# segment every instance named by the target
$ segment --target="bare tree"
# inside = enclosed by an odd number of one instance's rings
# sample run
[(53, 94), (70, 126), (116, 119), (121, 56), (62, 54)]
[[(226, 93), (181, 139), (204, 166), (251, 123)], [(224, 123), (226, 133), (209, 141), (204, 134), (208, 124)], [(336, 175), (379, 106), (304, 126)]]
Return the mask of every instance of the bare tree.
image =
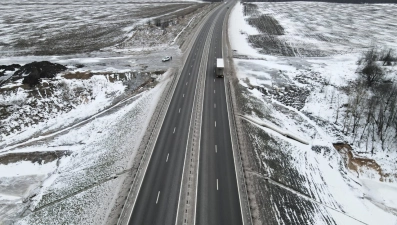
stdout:
[(336, 111), (336, 116), (334, 124), (337, 124), (339, 116), (340, 108), (341, 107), (340, 102), (340, 97), (339, 92), (337, 96), (337, 100), (336, 104), (337, 102)]
[(379, 82), (382, 80), (383, 80), (385, 74), (384, 73), (382, 69), (375, 63), (377, 62), (367, 62), (367, 63), (361, 72), (362, 77), (364, 78), (368, 87), (372, 87), (374, 84)]
[(392, 65), (393, 60), (394, 61), (397, 61), (397, 57), (395, 57), (393, 53), (393, 49), (389, 49), (387, 52), (382, 55), (381, 59), (383, 62), (383, 66), (388, 66)]

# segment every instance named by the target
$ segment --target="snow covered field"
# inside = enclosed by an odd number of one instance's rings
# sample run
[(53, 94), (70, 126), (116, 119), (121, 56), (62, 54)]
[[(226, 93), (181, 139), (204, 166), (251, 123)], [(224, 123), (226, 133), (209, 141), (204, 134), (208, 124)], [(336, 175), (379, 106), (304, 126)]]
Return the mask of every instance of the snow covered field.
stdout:
[[(384, 152), (377, 141), (373, 139), (374, 146), (378, 148), (374, 155), (368, 154), (370, 150), (351, 135), (343, 131), (343, 119), (347, 111), (342, 105), (350, 103), (350, 95), (343, 90), (348, 89), (357, 78), (358, 62), (364, 51), (376, 44), (382, 48), (397, 48), (394, 39), (397, 35), (396, 5), (362, 5), (319, 3), (291, 2), (287, 3), (249, 3), (245, 6), (239, 2), (232, 11), (229, 26), (229, 36), (234, 55), (234, 63), (239, 81), (236, 87), (242, 114), (276, 127), (283, 133), (288, 132), (308, 141), (310, 145), (305, 145), (252, 121), (244, 120), (243, 122), (248, 138), (248, 161), (245, 165), (249, 180), (251, 205), (255, 223), (260, 224), (264, 221), (269, 224), (397, 224), (397, 205), (392, 196), (397, 196), (396, 171), (397, 152), (395, 139), (388, 140), (388, 147)], [(388, 78), (393, 80), (397, 70), (394, 65), (386, 68)], [(346, 142), (349, 148), (338, 149), (333, 144)], [(268, 182), (264, 177), (271, 177)]]
[[(132, 165), (128, 164), (133, 157), (152, 113), (166, 83), (163, 82), (151, 89), (124, 100), (117, 106), (88, 118), (87, 122), (57, 133), (52, 133), (32, 139), (21, 146), (8, 146), (2, 150), (4, 158), (6, 151), (9, 155), (31, 152), (71, 151), (71, 157), (62, 157), (50, 163), (22, 161), (0, 166), (0, 176), (9, 178), (9, 183), (21, 188), (18, 181), (23, 177), (27, 177), (35, 181), (23, 190), (19, 190), (20, 194), (7, 196), (5, 192), (0, 192), (1, 200), (7, 200), (13, 202), (18, 209), (29, 207), (33, 213), (23, 219), (28, 224), (51, 224), (57, 217), (57, 224), (64, 223), (85, 224), (89, 223), (94, 224), (105, 219), (110, 205), (101, 203), (111, 202), (117, 192), (111, 192), (117, 189), (122, 179), (106, 180), (114, 174), (122, 174)], [(57, 122), (52, 126), (60, 126), (67, 125), (67, 120), (77, 115), (81, 117), (85, 115), (90, 115), (91, 111), (106, 104), (102, 102), (95, 102), (90, 104), (82, 105), (68, 113), (56, 118)], [(60, 210), (63, 206), (72, 207), (68, 211), (56, 212), (51, 210)], [(3, 215), (10, 214), (11, 222), (13, 214), (3, 210)], [(32, 131), (40, 130), (41, 123), (37, 127), (31, 128)], [(97, 219), (91, 215), (103, 216)], [(30, 205), (23, 204), (27, 201)], [(73, 210), (79, 210), (78, 214)], [(85, 215), (80, 217), (75, 215)]]
[[(53, 78), (41, 78), (41, 84), (31, 87), (20, 80), (8, 80), (15, 72), (0, 69), (0, 110), (1, 114), (0, 141), (0, 224), (105, 224), (110, 214), (117, 216), (118, 193), (123, 181), (129, 176), (137, 149), (158, 101), (171, 78), (178, 69), (190, 34), (203, 17), (214, 6), (197, 1), (133, 1), (121, 0), (100, 2), (89, 0), (48, 1), (4, 0), (0, 9), (0, 65), (18, 64), (22, 66), (35, 61), (48, 61), (65, 65), (67, 70), (58, 74)], [(160, 59), (167, 55), (173, 55), (173, 61), (163, 63)]]
[(74, 0), (60, 1), (43, 1), (39, 0), (31, 1), (14, 1), (4, 0), (0, 12), (0, 56), (5, 57), (23, 55), (58, 55), (82, 53), (97, 51), (106, 47), (114, 46), (127, 39), (133, 35), (135, 25), (142, 24), (151, 19), (169, 15), (179, 16), (184, 14), (177, 14), (189, 8), (195, 8), (197, 3), (189, 1), (156, 1), (156, 3), (149, 3), (152, 1), (129, 1), (125, 0), (109, 1), (104, 1), (100, 4), (96, 1), (89, 0), (79, 1)]

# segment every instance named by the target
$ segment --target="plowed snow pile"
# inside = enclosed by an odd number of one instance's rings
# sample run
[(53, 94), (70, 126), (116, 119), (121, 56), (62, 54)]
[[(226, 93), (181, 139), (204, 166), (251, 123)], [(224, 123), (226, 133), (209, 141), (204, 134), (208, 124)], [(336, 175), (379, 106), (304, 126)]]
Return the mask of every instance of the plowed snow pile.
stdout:
[[(397, 224), (397, 206), (395, 197), (397, 193), (397, 159), (396, 126), (397, 118), (392, 104), (379, 98), (375, 102), (373, 97), (381, 93), (392, 103), (395, 98), (386, 93), (393, 93), (397, 69), (395, 59), (389, 64), (382, 61), (379, 56), (372, 65), (377, 65), (384, 73), (383, 79), (370, 87), (359, 85), (363, 64), (356, 63), (372, 49), (397, 50), (396, 37), (397, 5), (362, 5), (319, 3), (291, 2), (287, 3), (238, 3), (232, 11), (229, 26), (229, 34), (238, 81), (235, 86), (240, 112), (243, 116), (242, 122), (247, 135), (247, 152), (244, 166), (248, 180), (250, 201), (255, 224)], [(389, 125), (381, 125), (379, 118), (391, 119)], [(378, 91), (382, 85), (388, 85), (390, 92)], [(286, 137), (285, 132), (299, 138), (293, 139)]]

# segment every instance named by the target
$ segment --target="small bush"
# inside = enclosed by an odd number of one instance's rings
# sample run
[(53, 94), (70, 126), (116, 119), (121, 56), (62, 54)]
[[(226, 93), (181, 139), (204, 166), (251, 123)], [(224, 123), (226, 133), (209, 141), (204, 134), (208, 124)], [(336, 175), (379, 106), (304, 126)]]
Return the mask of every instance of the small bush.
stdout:
[(367, 62), (361, 72), (362, 77), (364, 78), (368, 87), (372, 87), (374, 84), (378, 83), (383, 80), (385, 74), (384, 73), (381, 67), (375, 62)]

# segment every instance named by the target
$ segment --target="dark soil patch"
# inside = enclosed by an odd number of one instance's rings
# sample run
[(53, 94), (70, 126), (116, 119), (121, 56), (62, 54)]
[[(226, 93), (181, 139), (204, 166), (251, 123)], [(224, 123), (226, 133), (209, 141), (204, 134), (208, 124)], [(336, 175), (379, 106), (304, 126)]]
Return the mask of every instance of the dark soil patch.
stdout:
[(13, 64), (9, 65), (0, 65), (0, 72), (10, 71), (14, 71), (19, 68), (22, 67), (18, 64)]
[(264, 54), (276, 55), (287, 56), (295, 56), (294, 50), (290, 45), (279, 39), (278, 35), (266, 34), (251, 35), (247, 37), (250, 43), (254, 46), (253, 47), (261, 49), (260, 52)]
[(53, 78), (57, 75), (56, 74), (66, 70), (67, 68), (61, 64), (53, 63), (46, 61), (43, 61), (39, 62), (33, 62), (25, 65), (16, 71), (12, 77), (12, 80), (16, 80), (21, 78), (24, 77), (23, 84), (27, 84), (31, 86), (31, 87), (36, 85), (40, 83), (40, 79), (43, 78)]
[(291, 85), (284, 85), (286, 86), (280, 88), (274, 89), (268, 89), (264, 87), (258, 86), (254, 87), (261, 92), (266, 96), (271, 96), (278, 101), (287, 106), (289, 106), (295, 108), (300, 111), (304, 106), (307, 98), (310, 94), (310, 90), (306, 88), (303, 88)]
[(357, 172), (358, 175), (363, 172), (363, 169), (372, 170), (376, 171), (380, 176), (380, 181), (382, 182), (387, 180), (387, 178), (393, 177), (397, 177), (397, 174), (384, 173), (381, 167), (375, 160), (367, 158), (355, 156), (353, 154), (353, 149), (349, 144), (345, 143), (334, 143), (333, 145), (338, 151), (341, 154), (345, 161), (346, 166), (351, 170)]
[(0, 164), (8, 165), (8, 164), (12, 163), (16, 163), (22, 161), (29, 161), (33, 163), (45, 164), (59, 159), (63, 157), (64, 156), (70, 156), (72, 152), (70, 151), (64, 150), (60, 150), (58, 151), (37, 152), (17, 153), (11, 153), (0, 156)]
[(63, 77), (67, 79), (90, 79), (93, 75), (92, 73), (86, 72), (77, 72), (75, 73), (69, 73), (64, 75)]
[(255, 15), (259, 13), (258, 8), (259, 7), (255, 4), (243, 2), (244, 8), (244, 16), (250, 16)]
[(284, 28), (280, 25), (276, 19), (271, 16), (267, 15), (261, 15), (258, 17), (249, 18), (248, 21), (249, 25), (251, 25), (255, 27), (262, 33), (264, 33), (272, 35), (284, 35)]

